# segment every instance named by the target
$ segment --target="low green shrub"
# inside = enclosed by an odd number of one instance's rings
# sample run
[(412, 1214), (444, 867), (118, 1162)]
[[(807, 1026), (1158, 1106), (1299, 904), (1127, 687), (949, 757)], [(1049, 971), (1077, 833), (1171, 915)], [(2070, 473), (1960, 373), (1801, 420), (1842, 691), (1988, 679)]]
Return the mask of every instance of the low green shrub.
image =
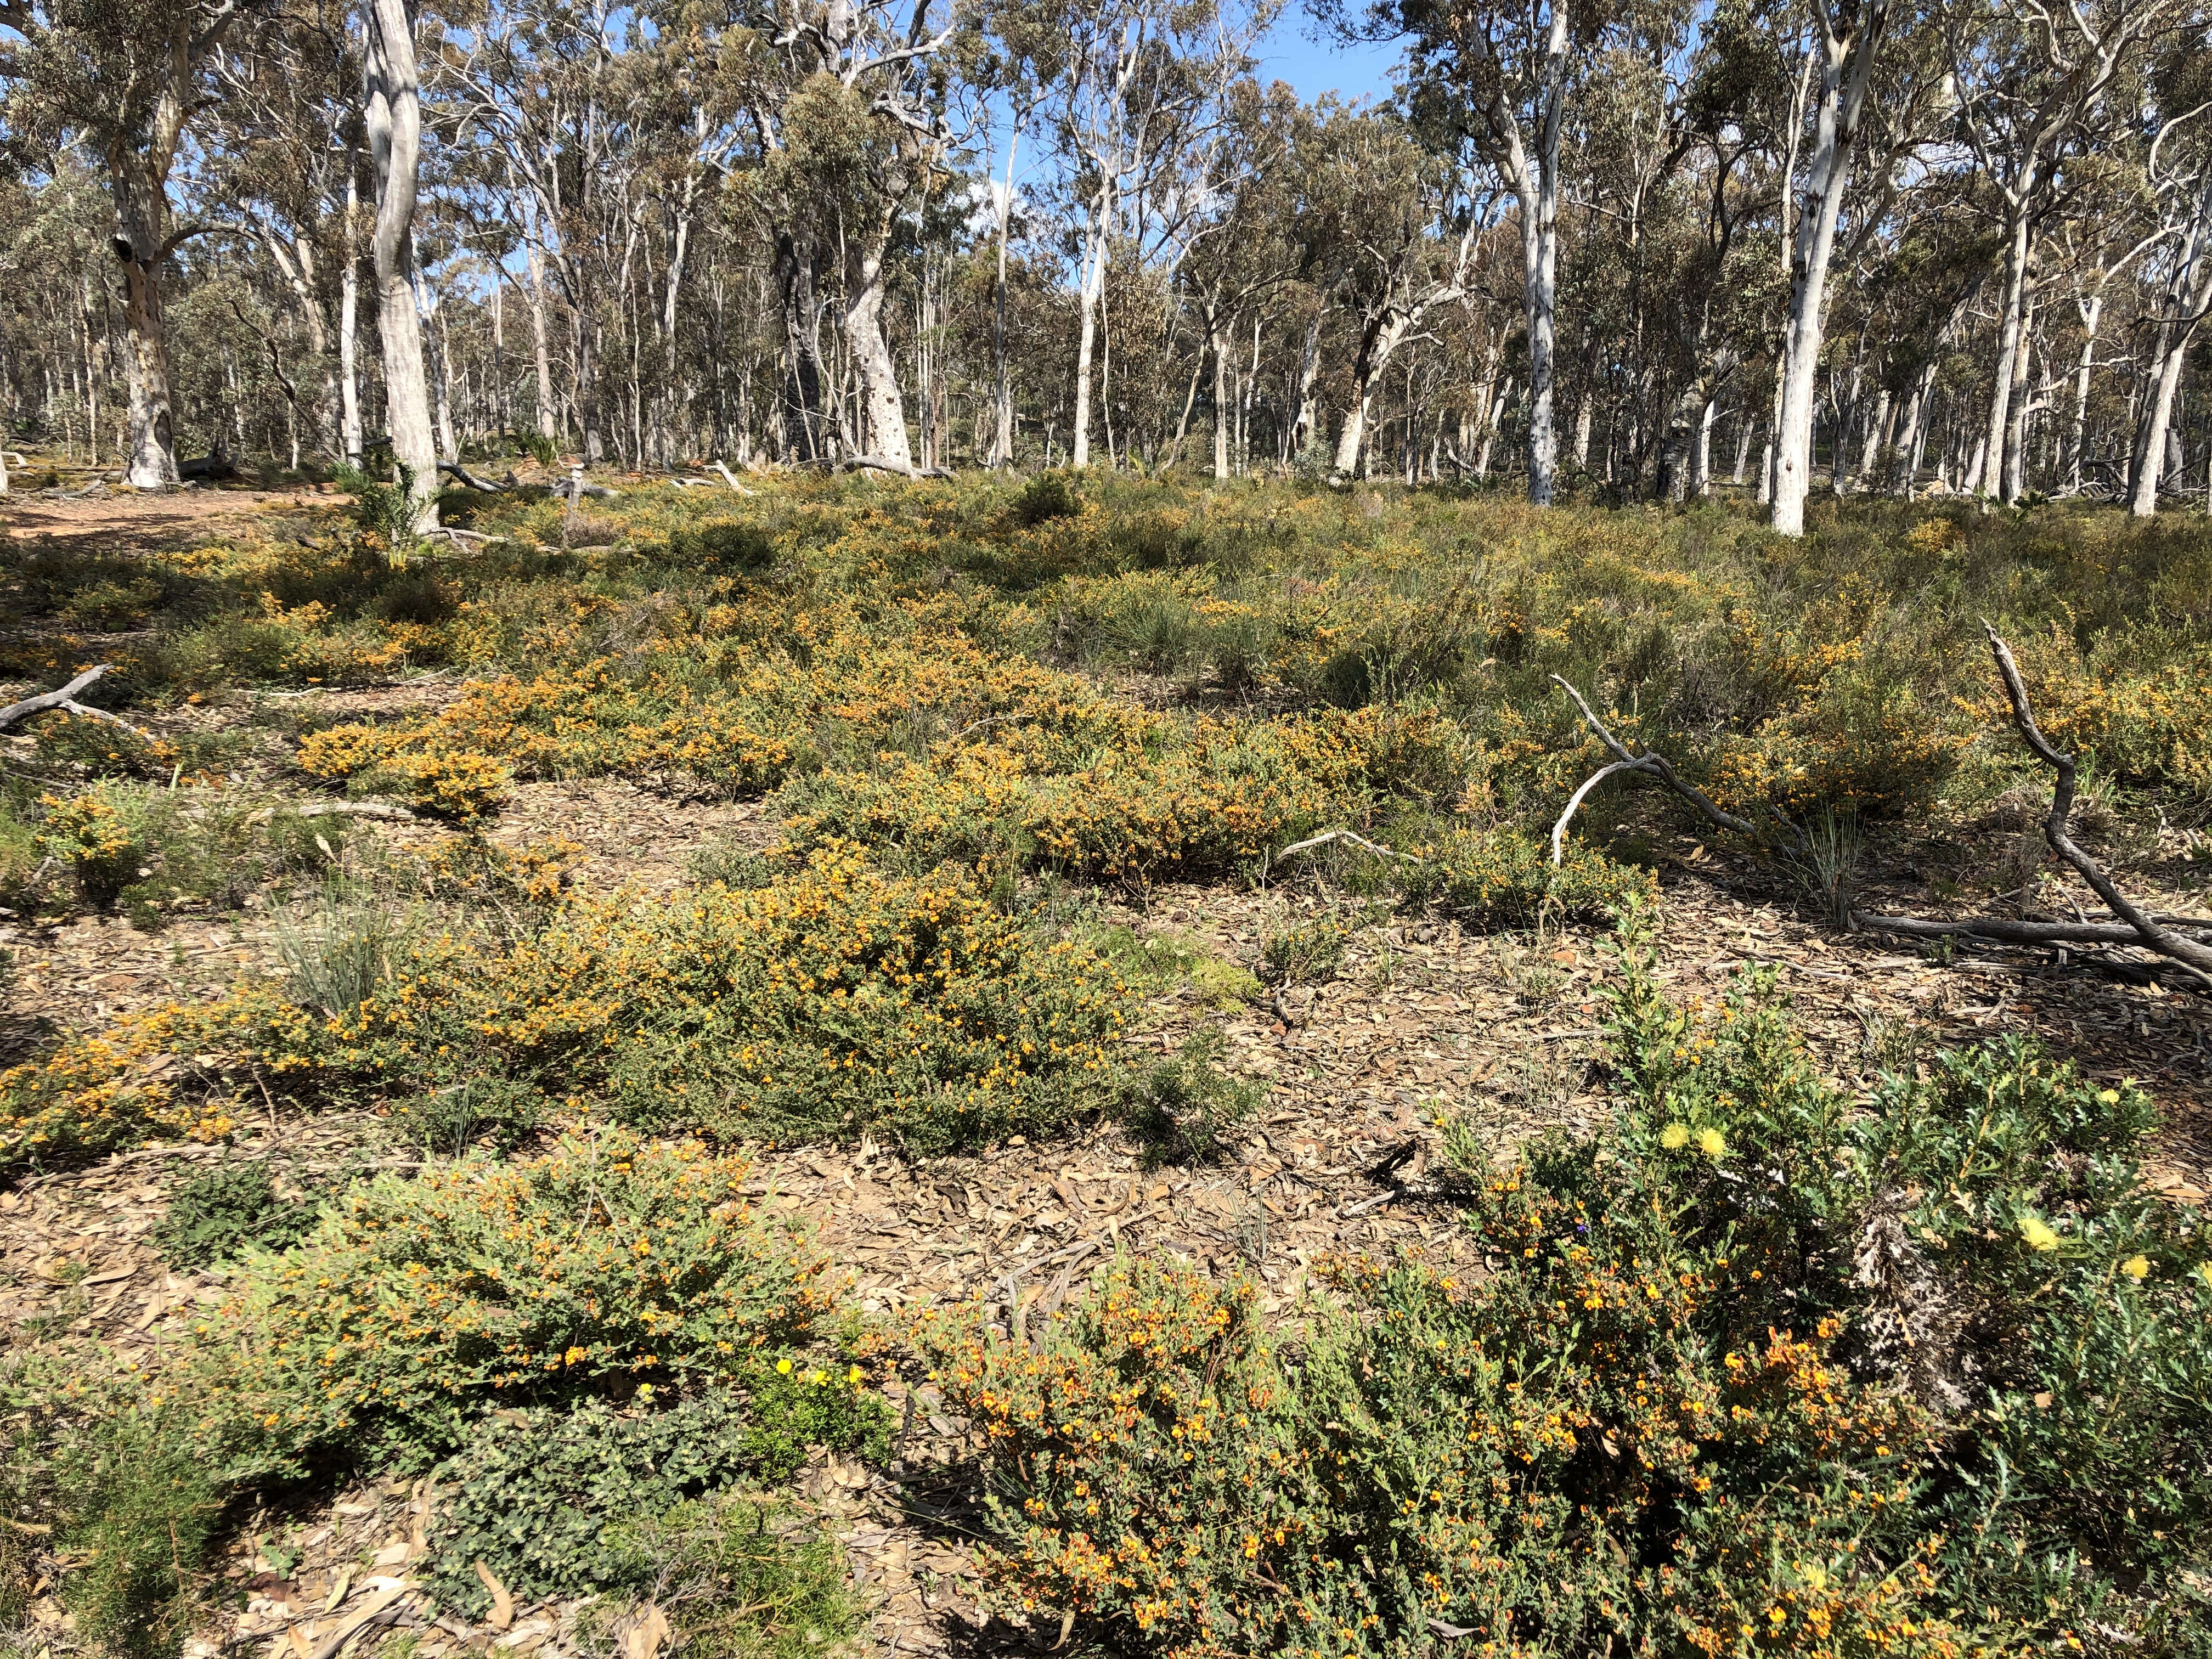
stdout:
[(1394, 866), (1394, 876), (1407, 902), (1439, 905), (1480, 928), (1533, 926), (1548, 906), (1553, 914), (1586, 917), (1601, 915), (1617, 905), (1656, 896), (1656, 883), (1650, 871), (1615, 860), (1585, 843), (1565, 842), (1561, 864), (1554, 867), (1542, 842), (1510, 829), (1454, 831), (1425, 850), (1422, 864)]
[(1225, 1045), (1217, 1029), (1205, 1024), (1187, 1036), (1176, 1054), (1131, 1075), (1124, 1086), (1123, 1110), (1127, 1122), (1156, 1162), (1185, 1163), (1207, 1161), (1220, 1154), (1222, 1133), (1254, 1114), (1265, 1102), (1265, 1087), (1218, 1069)]
[(642, 1516), (626, 1536), (633, 1552), (656, 1564), (656, 1579), (669, 1586), (663, 1598), (682, 1651), (696, 1659), (809, 1659), (836, 1651), (860, 1634), (865, 1626), (862, 1604), (840, 1547), (823, 1523), (798, 1509), (746, 1497), (686, 1504), (666, 1514)]
[(283, 1254), (248, 1249), (223, 1304), (194, 1328), (192, 1350), (172, 1389), (197, 1411), (211, 1463), (232, 1480), (298, 1473), (330, 1462), (419, 1469), (462, 1449), (494, 1411), (600, 1400), (640, 1410), (711, 1394), (758, 1396), (787, 1418), (777, 1365), (809, 1354), (837, 1297), (827, 1263), (801, 1244), (794, 1224), (769, 1221), (739, 1195), (747, 1163), (611, 1132), (565, 1140), (548, 1156), (508, 1165), (474, 1160), (358, 1186), (300, 1246)]
[(197, 1268), (237, 1258), (250, 1247), (279, 1251), (301, 1239), (315, 1224), (319, 1206), (305, 1199), (283, 1199), (276, 1193), (268, 1162), (258, 1159), (226, 1160), (187, 1178), (171, 1192), (164, 1215), (153, 1231), (152, 1242), (167, 1261), (180, 1267)]
[(669, 562), (694, 570), (732, 572), (750, 575), (764, 571), (774, 563), (777, 553), (773, 540), (757, 526), (730, 521), (717, 521), (672, 531), (669, 539)]
[(1006, 511), (1011, 523), (1027, 529), (1054, 520), (1076, 517), (1082, 512), (1082, 502), (1067, 474), (1058, 471), (1045, 471), (1025, 483)]
[[(0, 1566), (15, 1583), (0, 1584), (0, 1592), (27, 1605), (39, 1583), (20, 1547), (33, 1541), (70, 1565), (53, 1587), (80, 1643), (131, 1659), (172, 1659), (207, 1613), (205, 1591), (227, 1500), (191, 1443), (182, 1412), (133, 1400), (130, 1388), (103, 1381), (79, 1364), (21, 1353), (0, 1370), (0, 1407), (6, 1418), (9, 1454), (0, 1473), (0, 1530), (9, 1547), (0, 1547)], [(0, 1607), (12, 1626), (24, 1607)]]
[(798, 1381), (770, 1371), (745, 1401), (726, 1393), (703, 1393), (662, 1409), (620, 1409), (594, 1396), (563, 1407), (505, 1409), (483, 1420), (435, 1476), (450, 1504), (428, 1536), (433, 1592), (441, 1604), (480, 1617), (490, 1598), (474, 1566), (481, 1559), (519, 1600), (563, 1597), (618, 1589), (646, 1589), (672, 1565), (638, 1535), (691, 1500), (724, 1492), (740, 1480), (786, 1480), (803, 1461), (810, 1443), (885, 1455), (889, 1418), (879, 1399), (855, 1389), (845, 1371), (817, 1365)]
[(1096, 1618), (1118, 1644), (1176, 1656), (1405, 1654), (1437, 1638), (1526, 1656), (1634, 1651), (1820, 1656), (2075, 1650), (2197, 1652), (2212, 1606), (2212, 1460), (2194, 1430), (2212, 1407), (2212, 1266), (2201, 1218), (2146, 1194), (2136, 1160), (2152, 1113), (2131, 1087), (2100, 1089), (2017, 1042), (1944, 1055), (1923, 1075), (1888, 1079), (1863, 1111), (1816, 1075), (1765, 980), (1749, 979), (1710, 1014), (1668, 1004), (1632, 916), (1613, 1024), (1623, 1105), (1603, 1139), (1549, 1136), (1496, 1168), (1464, 1134), (1467, 1211), (1487, 1267), (1460, 1276), (1413, 1261), (1345, 1261), (1303, 1341), (1268, 1334), (1252, 1285), (1125, 1260), (1100, 1273), (1091, 1296), (1027, 1342), (952, 1321), (923, 1325), (949, 1400), (983, 1428), (990, 1479), (988, 1575), (1017, 1609)]
[(1269, 930), (1262, 939), (1259, 976), (1264, 983), (1278, 986), (1322, 981), (1334, 976), (1354, 929), (1352, 921), (1344, 915), (1332, 912)]
[(295, 811), (190, 792), (183, 795), (156, 787), (112, 778), (70, 795), (42, 793), (35, 816), (20, 808), (0, 817), (0, 893), (16, 907), (42, 911), (121, 908), (143, 925), (155, 925), (163, 915), (201, 907), (234, 908), (258, 888), (322, 870), (332, 861), (349, 828), (342, 818), (305, 818)]
[(578, 1109), (597, 1094), (618, 1118), (647, 1129), (701, 1129), (726, 1139), (877, 1138), (926, 1152), (1042, 1130), (1110, 1104), (1125, 992), (1092, 951), (1047, 939), (958, 875), (886, 878), (847, 848), (827, 847), (768, 887), (642, 901), (629, 892), (569, 898), (543, 927), (501, 948), (462, 934), (418, 937), (371, 995), (326, 1010), (251, 983), (212, 1003), (173, 1004), (135, 1013), (0, 1075), (0, 1161), (80, 1155), (161, 1130), (218, 1139), (231, 1128), (224, 1075), (249, 1070), (303, 1103), (380, 1102), (442, 1147), (467, 1138), (465, 1117), (511, 1134), (552, 1109)]

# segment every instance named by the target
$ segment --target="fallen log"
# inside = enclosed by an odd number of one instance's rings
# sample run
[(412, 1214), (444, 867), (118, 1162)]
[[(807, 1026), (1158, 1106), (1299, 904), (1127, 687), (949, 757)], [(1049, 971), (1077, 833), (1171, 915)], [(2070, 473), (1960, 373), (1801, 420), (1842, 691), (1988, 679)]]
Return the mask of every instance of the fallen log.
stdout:
[(100, 664), (84, 672), (59, 689), (27, 698), (0, 709), (0, 729), (3, 729), (27, 715), (64, 705), (108, 671), (110, 665)]
[(438, 464), (437, 471), (451, 475), (468, 488), (484, 493), (505, 493), (512, 487), (511, 483), (487, 480), (472, 472), (458, 462), (441, 462)]
[(76, 695), (99, 678), (111, 667), (104, 663), (90, 668), (58, 690), (27, 698), (0, 710), (0, 731), (30, 714), (55, 709), (113, 725), (143, 742), (152, 743), (151, 736), (113, 714), (76, 701)]

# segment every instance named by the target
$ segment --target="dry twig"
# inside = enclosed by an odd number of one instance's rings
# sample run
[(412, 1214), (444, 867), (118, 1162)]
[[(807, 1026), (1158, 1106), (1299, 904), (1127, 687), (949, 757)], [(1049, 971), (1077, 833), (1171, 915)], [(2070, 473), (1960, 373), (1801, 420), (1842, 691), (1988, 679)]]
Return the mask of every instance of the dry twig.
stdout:
[(1417, 863), (1424, 861), (1419, 855), (1400, 852), (1380, 845), (1344, 828), (1335, 828), (1287, 847), (1273, 855), (1269, 861), (1271, 865), (1296, 854), (1305, 852), (1332, 842), (1346, 841), (1378, 855)]
[(1650, 750), (1640, 756), (1633, 754), (1602, 724), (1582, 694), (1560, 676), (1551, 677), (1575, 702), (1588, 725), (1617, 758), (1583, 782), (1575, 792), (1552, 831), (1552, 853), (1554, 867), (1562, 862), (1564, 835), (1571, 818), (1590, 792), (1600, 781), (1619, 771), (1638, 771), (1651, 775), (1695, 807), (1715, 825), (1744, 835), (1756, 835), (1755, 825), (1722, 809), (1706, 794), (1682, 779), (1663, 756)]
[(76, 702), (76, 695), (106, 672), (111, 665), (100, 664), (88, 669), (58, 690), (30, 697), (0, 709), (0, 729), (4, 729), (28, 714), (56, 709), (113, 725), (143, 742), (151, 743), (150, 735), (110, 712)]

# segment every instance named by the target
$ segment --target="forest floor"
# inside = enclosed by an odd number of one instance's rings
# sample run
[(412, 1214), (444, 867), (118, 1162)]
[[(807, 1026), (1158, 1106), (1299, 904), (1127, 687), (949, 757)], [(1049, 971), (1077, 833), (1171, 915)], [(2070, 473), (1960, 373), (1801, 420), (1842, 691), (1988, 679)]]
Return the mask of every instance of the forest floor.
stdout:
[[(1486, 933), (1450, 917), (1363, 913), (1333, 973), (1251, 999), (1189, 982), (1151, 1000), (1127, 1040), (1133, 1057), (1168, 1052), (1200, 1024), (1225, 1038), (1224, 1069), (1265, 1085), (1265, 1108), (1224, 1131), (1225, 1154), (1212, 1164), (1164, 1167), (1118, 1122), (919, 1160), (872, 1144), (758, 1148), (750, 1190), (807, 1219), (869, 1315), (957, 1302), (988, 1291), (1050, 1310), (1103, 1259), (1124, 1244), (1256, 1273), (1270, 1312), (1299, 1304), (1308, 1269), (1329, 1255), (1412, 1249), (1447, 1259), (1464, 1247), (1449, 1186), (1430, 1177), (1442, 1123), (1458, 1116), (1501, 1152), (1552, 1125), (1587, 1132), (1606, 1112), (1600, 994), (1607, 930), (1589, 922)], [(2166, 1113), (2154, 1180), (2173, 1196), (2202, 1202), (2212, 1188), (2212, 1024), (2203, 999), (2038, 951), (1972, 944), (1946, 959), (1812, 922), (1755, 863), (1671, 833), (1657, 853), (1664, 981), (1676, 996), (1717, 999), (1744, 969), (1771, 969), (1824, 1070), (1855, 1090), (1914, 1042), (1935, 1046), (2031, 1033), (2094, 1079), (2137, 1079)], [(168, 1265), (150, 1240), (174, 1183), (215, 1160), (264, 1157), (304, 1188), (330, 1171), (410, 1163), (410, 1149), (374, 1113), (300, 1115), (273, 1103), (241, 1118), (233, 1146), (157, 1145), (16, 1177), (0, 1189), (0, 1326), (9, 1341), (100, 1342), (150, 1370), (198, 1310), (222, 1298), (222, 1274)], [(867, 1602), (870, 1655), (986, 1651), (1030, 1643), (1030, 1626), (994, 1621), (974, 1589), (970, 1436), (925, 1383), (889, 1384), (903, 1425), (895, 1461), (883, 1469), (819, 1457), (799, 1484), (803, 1503), (832, 1522)], [(282, 908), (273, 885), (223, 912), (180, 913), (150, 930), (114, 914), (0, 921), (0, 940), (18, 963), (0, 1038), (14, 1056), (152, 1006), (286, 972), (275, 939)], [(220, 1569), (222, 1619), (195, 1634), (187, 1652), (331, 1659), (330, 1640), (422, 1551), (422, 1482), (370, 1478), (303, 1509), (262, 1509), (246, 1520)], [(487, 835), (512, 848), (559, 836), (581, 844), (573, 891), (681, 891), (703, 847), (769, 845), (779, 833), (772, 806), (613, 778), (517, 784)], [(0, 516), (14, 547), (140, 557), (330, 505), (313, 492), (234, 490), (10, 504)], [(1255, 970), (1267, 936), (1340, 900), (1305, 883), (1265, 888), (1170, 883), (1099, 894), (1102, 919), (1170, 949)], [(266, 696), (241, 691), (132, 717), (153, 732), (243, 732), (229, 783), (274, 805), (325, 798), (286, 763)], [(465, 1650), (520, 1656), (593, 1651), (578, 1603), (525, 1605), (500, 1629), (400, 1600), (395, 1618), (420, 1659)], [(282, 693), (285, 728), (444, 708), (463, 684), (447, 673), (365, 688)], [(2188, 907), (2178, 837), (2130, 871), (2140, 900)], [(443, 833), (430, 823), (359, 821), (343, 857), (406, 850)], [(1908, 849), (1869, 873), (1869, 892), (1927, 908)], [(51, 1649), (66, 1650), (73, 1620), (47, 1585), (30, 1609)], [(19, 680), (0, 697), (49, 689)]]

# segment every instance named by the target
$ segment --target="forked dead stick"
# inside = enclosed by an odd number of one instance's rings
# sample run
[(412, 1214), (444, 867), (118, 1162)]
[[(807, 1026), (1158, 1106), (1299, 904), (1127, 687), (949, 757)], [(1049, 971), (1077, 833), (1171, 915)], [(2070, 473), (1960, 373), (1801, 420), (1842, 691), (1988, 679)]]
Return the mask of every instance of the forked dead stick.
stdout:
[(1664, 757), (1650, 750), (1640, 756), (1632, 754), (1600, 720), (1581, 693), (1563, 678), (1554, 674), (1551, 678), (1571, 697), (1588, 725), (1617, 758), (1582, 783), (1572, 796), (1552, 831), (1552, 860), (1555, 867), (1562, 863), (1564, 836), (1571, 819), (1591, 791), (1602, 781), (1618, 772), (1636, 770), (1651, 775), (1692, 805), (1717, 826), (1745, 835), (1757, 834), (1755, 825), (1720, 808), (1710, 797), (1681, 778)]
[(1985, 631), (2018, 727), (2027, 745), (2055, 772), (2054, 793), (2045, 826), (2045, 841), (2058, 857), (2076, 872), (2146, 948), (2185, 965), (2212, 987), (2212, 948), (2167, 928), (2135, 906), (2070, 836), (2069, 823), (2075, 785), (2075, 757), (2058, 750), (2039, 730), (2022, 678), (2008, 643), (1985, 622)]

